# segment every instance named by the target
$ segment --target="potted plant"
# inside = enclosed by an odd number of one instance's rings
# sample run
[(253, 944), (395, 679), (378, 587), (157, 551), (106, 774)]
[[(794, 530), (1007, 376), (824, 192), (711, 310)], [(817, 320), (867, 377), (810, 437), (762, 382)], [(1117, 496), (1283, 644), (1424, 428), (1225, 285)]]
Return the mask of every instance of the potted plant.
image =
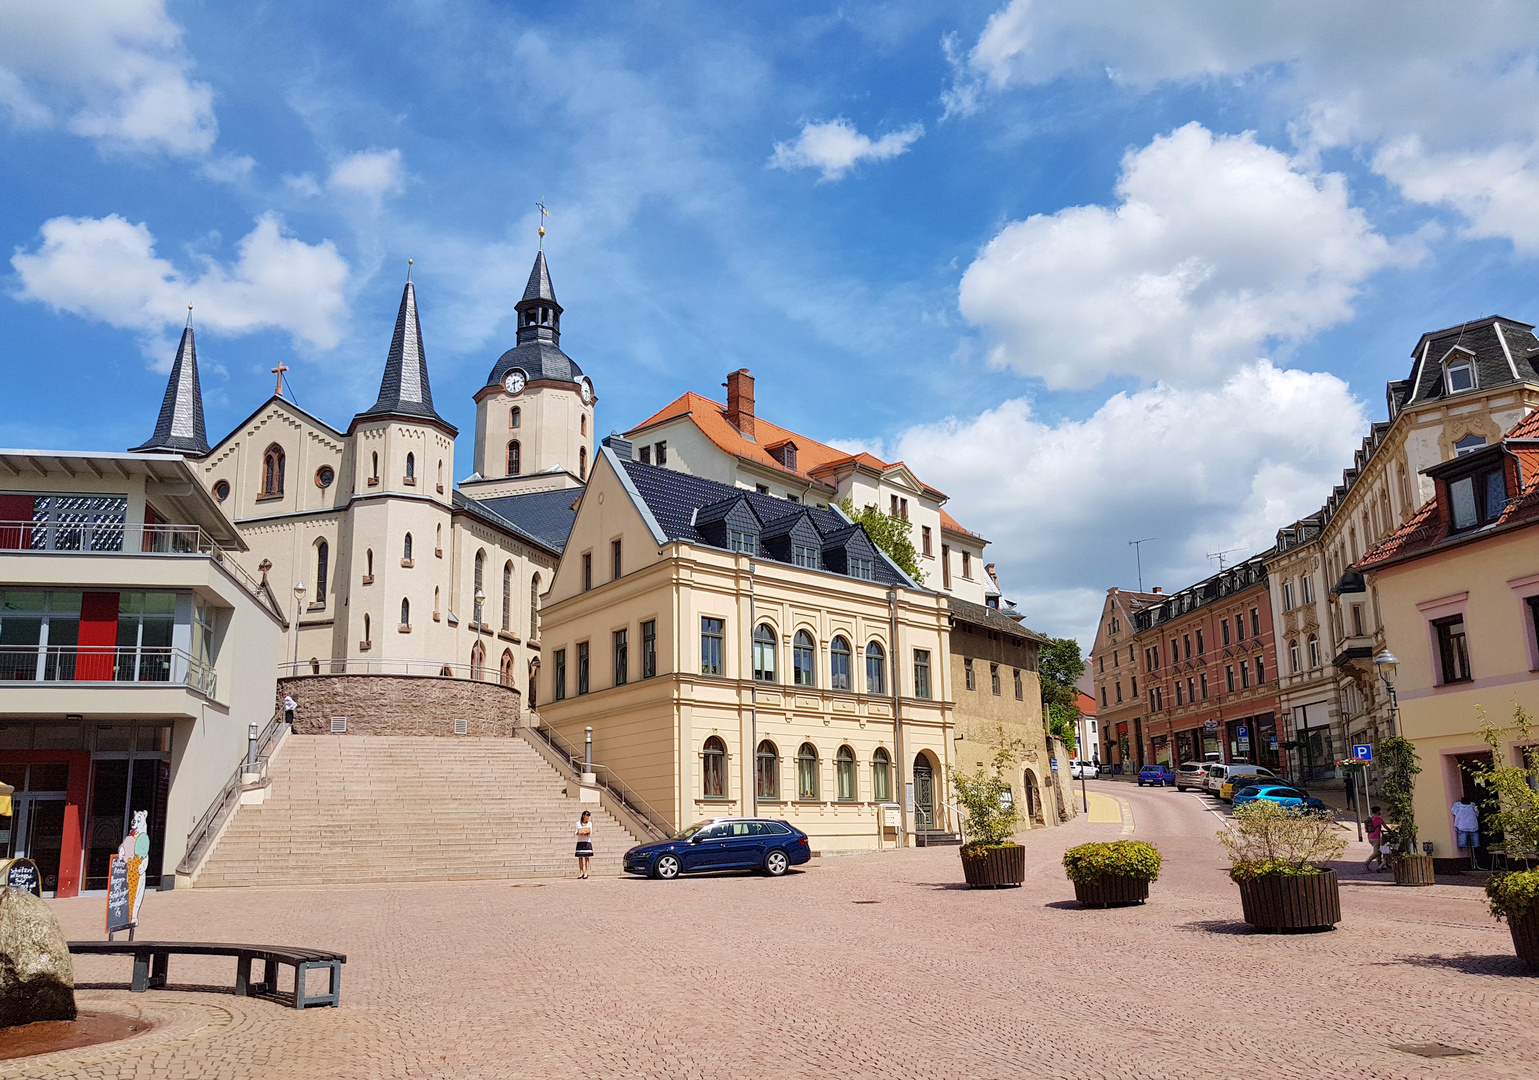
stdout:
[(1121, 906), (1144, 903), (1149, 894), (1149, 884), (1158, 878), (1162, 857), (1154, 845), (1142, 841), (1121, 840), (1110, 842), (1088, 843), (1069, 849), (1062, 859), (1068, 879), (1074, 883), (1076, 898), (1083, 905), (1096, 907)]
[(968, 841), (959, 849), (966, 882), (972, 887), (1020, 886), (1025, 878), (1024, 848), (1012, 841), (1021, 813), (1013, 797), (1009, 776), (1024, 757), (1026, 746), (1021, 740), (1008, 738), (1000, 724), (991, 770), (981, 767), (972, 773), (954, 772), (953, 783), (958, 802), (967, 814), (965, 825)]
[(1335, 871), (1319, 864), (1341, 856), (1348, 843), (1330, 814), (1301, 812), (1259, 799), (1235, 810), (1232, 823), (1217, 836), (1232, 859), (1230, 877), (1239, 886), (1244, 921), (1260, 930), (1279, 932), (1331, 929), (1341, 919), (1339, 885)]
[[(1493, 795), (1484, 816), (1484, 827), (1504, 834), (1508, 860), (1521, 859), (1527, 866), (1539, 853), (1539, 752), (1539, 747), (1524, 745), (1521, 752), (1522, 765), (1494, 764), (1504, 761), (1502, 742), (1514, 733), (1523, 745), (1531, 741), (1533, 721), (1520, 706), (1515, 712), (1515, 729), (1498, 729), (1483, 724), (1482, 735), (1492, 750), (1493, 766), (1479, 768), (1475, 781)], [(1539, 869), (1530, 868), (1491, 875), (1485, 886), (1492, 916), (1507, 921), (1517, 955), (1531, 967), (1539, 968)]]
[(1435, 884), (1433, 859), (1418, 852), (1418, 833), (1414, 812), (1414, 777), (1420, 773), (1419, 757), (1412, 742), (1399, 736), (1381, 741), (1378, 748), (1380, 763), (1384, 771), (1382, 793), (1396, 853), (1390, 859), (1396, 885), (1415, 886), (1429, 886)]

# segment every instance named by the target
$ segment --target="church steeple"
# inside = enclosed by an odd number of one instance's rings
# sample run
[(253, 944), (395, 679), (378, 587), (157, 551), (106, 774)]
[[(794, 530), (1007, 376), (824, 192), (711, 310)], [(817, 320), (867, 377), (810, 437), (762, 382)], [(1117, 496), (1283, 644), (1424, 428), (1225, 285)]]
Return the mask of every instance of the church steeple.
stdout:
[(211, 451), (206, 436), (204, 413), (195, 352), (194, 332), (189, 322), (183, 333), (173, 364), (155, 430), (151, 438), (131, 451), (166, 451), (197, 457), (205, 456)]
[(559, 346), (561, 306), (556, 302), (544, 254), (542, 248), (537, 254), (522, 299), (516, 306), (519, 318), (516, 341), (520, 345), (542, 341)]
[(433, 406), (413, 284), (409, 279), (404, 289), (377, 400), (371, 408), (357, 415), (354, 421), (389, 416), (419, 417), (432, 420), (450, 431), (456, 430), (437, 414)]

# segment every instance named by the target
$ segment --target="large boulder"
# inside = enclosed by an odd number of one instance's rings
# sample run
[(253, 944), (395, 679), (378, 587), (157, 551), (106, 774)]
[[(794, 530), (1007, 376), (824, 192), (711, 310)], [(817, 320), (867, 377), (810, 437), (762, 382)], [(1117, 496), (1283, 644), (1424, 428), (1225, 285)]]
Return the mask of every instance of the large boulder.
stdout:
[(50, 1020), (74, 1020), (76, 1016), (71, 958), (65, 937), (50, 908), (40, 899), (20, 890), (5, 888), (0, 893), (0, 1028)]

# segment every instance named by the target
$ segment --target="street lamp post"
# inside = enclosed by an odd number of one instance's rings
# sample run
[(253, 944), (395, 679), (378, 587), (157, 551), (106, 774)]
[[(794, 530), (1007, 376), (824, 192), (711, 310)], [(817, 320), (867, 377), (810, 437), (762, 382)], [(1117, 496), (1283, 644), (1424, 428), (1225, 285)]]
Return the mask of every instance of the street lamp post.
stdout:
[(1387, 689), (1390, 713), (1389, 718), (1390, 737), (1396, 736), (1397, 701), (1393, 678), (1397, 672), (1398, 660), (1393, 653), (1386, 649), (1375, 657), (1373, 662)]
[(296, 617), (294, 625), (294, 661), (293, 674), (298, 676), (298, 647), (299, 643), (298, 638), (299, 621), (304, 597), (307, 591), (305, 583), (301, 581), (294, 584), (293, 591), (296, 601)]

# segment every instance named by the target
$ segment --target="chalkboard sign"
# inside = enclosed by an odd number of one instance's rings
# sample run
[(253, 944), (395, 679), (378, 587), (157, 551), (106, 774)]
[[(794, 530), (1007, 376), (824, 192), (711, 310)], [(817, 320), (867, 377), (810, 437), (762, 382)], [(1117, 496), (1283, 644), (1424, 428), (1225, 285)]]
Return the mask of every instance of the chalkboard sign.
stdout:
[(29, 892), (35, 896), (41, 897), (41, 876), (36, 863), (29, 859), (19, 858), (10, 861), (5, 872), (5, 883), (7, 887)]
[(132, 910), (128, 874), (128, 862), (120, 856), (112, 855), (110, 865), (108, 887), (106, 928), (109, 934), (117, 931), (130, 929), (133, 925)]

